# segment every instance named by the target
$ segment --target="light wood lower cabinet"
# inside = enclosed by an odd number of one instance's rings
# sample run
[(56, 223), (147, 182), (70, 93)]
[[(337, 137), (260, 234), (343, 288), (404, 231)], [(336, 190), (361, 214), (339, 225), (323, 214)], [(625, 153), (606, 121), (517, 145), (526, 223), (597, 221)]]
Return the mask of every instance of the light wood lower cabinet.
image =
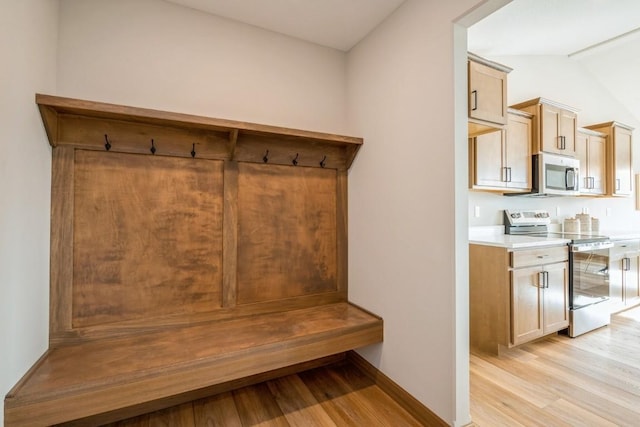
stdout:
[(501, 347), (513, 347), (561, 330), (569, 326), (568, 306), (568, 292), (569, 276), (567, 246), (510, 251), (504, 248), (470, 244), (470, 338), (472, 350), (497, 353)]
[(609, 267), (610, 289), (610, 299), (612, 311), (616, 312), (640, 304), (640, 240), (630, 240), (628, 241), (617, 241), (610, 252)]

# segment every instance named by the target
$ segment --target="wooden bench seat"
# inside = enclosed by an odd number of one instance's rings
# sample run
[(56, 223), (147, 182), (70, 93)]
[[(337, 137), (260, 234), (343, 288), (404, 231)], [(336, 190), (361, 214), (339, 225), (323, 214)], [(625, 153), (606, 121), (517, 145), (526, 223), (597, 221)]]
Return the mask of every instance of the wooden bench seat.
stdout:
[(382, 319), (346, 302), (342, 302), (289, 311), (239, 317), (196, 325), (169, 328), (118, 338), (95, 340), (51, 348), (5, 398), (5, 421), (7, 426), (46, 425), (61, 423), (169, 397), (191, 391), (342, 352), (382, 341)]

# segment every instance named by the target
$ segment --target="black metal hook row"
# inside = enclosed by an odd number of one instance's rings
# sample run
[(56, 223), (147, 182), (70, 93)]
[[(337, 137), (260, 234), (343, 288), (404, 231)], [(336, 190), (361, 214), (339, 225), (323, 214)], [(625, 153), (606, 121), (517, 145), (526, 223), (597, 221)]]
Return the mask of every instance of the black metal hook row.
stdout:
[[(108, 135), (109, 134), (104, 134), (105, 142), (104, 146), (106, 151), (108, 151), (111, 149), (112, 145), (109, 140)], [(150, 151), (154, 156), (157, 150), (157, 149), (155, 145), (154, 139), (151, 139), (151, 144)], [(196, 154), (195, 147), (195, 143), (192, 144), (192, 149), (190, 153), (192, 158), (195, 158)]]
[[(268, 163), (269, 161), (269, 150), (267, 149), (262, 159), (264, 163)], [(298, 158), (299, 160), (299, 153), (296, 153), (295, 157), (292, 160), (292, 164), (296, 167), (299, 163)], [(327, 157), (325, 154), (322, 159), (319, 163), (320, 167), (325, 168), (326, 164)]]

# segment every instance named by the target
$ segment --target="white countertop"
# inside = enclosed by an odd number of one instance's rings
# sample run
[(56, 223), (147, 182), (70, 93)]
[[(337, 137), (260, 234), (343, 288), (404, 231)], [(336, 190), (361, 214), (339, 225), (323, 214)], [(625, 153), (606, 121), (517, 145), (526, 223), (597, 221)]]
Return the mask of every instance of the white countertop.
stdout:
[(516, 249), (534, 247), (550, 246), (561, 245), (570, 243), (569, 239), (546, 237), (539, 237), (520, 235), (510, 235), (504, 234), (504, 226), (488, 226), (486, 227), (471, 227), (469, 230), (469, 243), (483, 245), (501, 247), (509, 249)]
[(636, 230), (628, 231), (630, 230), (603, 230), (598, 233), (608, 237), (612, 240), (640, 239), (640, 231)]
[[(483, 226), (479, 227), (470, 227), (469, 232), (469, 243), (491, 246), (503, 247), (509, 249), (515, 249), (532, 247), (551, 246), (571, 243), (569, 239), (546, 237), (538, 237), (522, 235), (504, 235), (504, 226)], [(640, 239), (640, 230), (602, 230), (596, 233), (608, 237), (613, 241), (637, 239)]]
[(534, 247), (550, 246), (567, 244), (571, 241), (568, 239), (539, 237), (516, 235), (506, 235), (502, 235), (484, 236), (473, 239), (470, 239), (469, 243), (491, 246), (503, 247), (509, 249), (514, 249)]

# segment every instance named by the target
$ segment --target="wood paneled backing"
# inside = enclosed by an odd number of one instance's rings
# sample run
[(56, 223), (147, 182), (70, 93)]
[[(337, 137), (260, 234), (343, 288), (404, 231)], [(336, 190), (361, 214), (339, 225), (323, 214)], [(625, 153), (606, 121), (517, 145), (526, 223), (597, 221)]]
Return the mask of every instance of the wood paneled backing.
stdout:
[(346, 291), (311, 295), (237, 306), (223, 307), (208, 312), (187, 314), (177, 314), (128, 320), (112, 323), (107, 323), (83, 327), (65, 331), (59, 331), (50, 337), (51, 348), (91, 341), (124, 337), (128, 336), (143, 335), (161, 330), (179, 328), (189, 325), (195, 325), (241, 317), (308, 308), (321, 305), (338, 303), (347, 301)]
[(28, 422), (41, 425), (48, 425), (72, 420), (135, 405), (307, 361), (382, 341), (382, 320), (350, 304), (341, 303), (295, 311), (243, 318), (119, 339), (98, 341), (57, 348), (50, 351), (42, 361), (27, 374), (27, 378), (5, 398), (5, 420), (8, 425), (23, 425)]
[(206, 312), (221, 306), (222, 272), (222, 219), (223, 205), (222, 162), (198, 159), (186, 159), (76, 150), (74, 220), (73, 327), (80, 327), (119, 321), (172, 314)]
[(72, 329), (72, 294), (73, 272), (73, 246), (74, 184), (74, 166), (75, 150), (71, 147), (62, 147), (52, 150), (52, 173), (50, 267), (50, 317), (49, 329), (51, 337)]
[(202, 130), (194, 129), (190, 130), (179, 128), (100, 118), (92, 118), (70, 115), (63, 115), (58, 117), (58, 145), (70, 145), (79, 148), (105, 151), (106, 135), (111, 146), (109, 151), (128, 153), (151, 154), (151, 142), (153, 138), (157, 156), (192, 157), (191, 151), (195, 151), (195, 158), (214, 159), (229, 159), (229, 134), (224, 132), (206, 132)]
[[(294, 159), (298, 166), (334, 169), (347, 169), (349, 155), (347, 149), (343, 146), (316, 140), (304, 139), (287, 136), (275, 136), (256, 134), (242, 134), (238, 136), (234, 159), (240, 162), (265, 163), (283, 165), (294, 165)], [(267, 162), (264, 161), (266, 156)]]
[[(267, 148), (272, 153), (271, 162), (278, 164), (291, 164), (292, 156), (299, 152), (300, 164), (306, 166), (348, 169), (363, 142), (362, 138), (221, 119), (81, 100), (38, 94), (36, 98), (50, 143), (54, 147), (60, 144), (70, 144), (85, 148), (104, 149), (104, 134), (109, 134), (114, 151), (142, 153), (148, 151), (151, 137), (158, 143), (158, 155), (190, 156), (192, 144), (196, 144), (196, 157), (223, 159), (233, 159), (237, 151), (240, 161), (261, 162)], [(326, 155), (324, 167), (319, 164)]]
[(291, 297), (337, 291), (337, 269), (336, 199), (337, 179), (336, 170), (285, 166), (239, 163), (238, 186), (238, 253), (237, 304), (245, 304)]

